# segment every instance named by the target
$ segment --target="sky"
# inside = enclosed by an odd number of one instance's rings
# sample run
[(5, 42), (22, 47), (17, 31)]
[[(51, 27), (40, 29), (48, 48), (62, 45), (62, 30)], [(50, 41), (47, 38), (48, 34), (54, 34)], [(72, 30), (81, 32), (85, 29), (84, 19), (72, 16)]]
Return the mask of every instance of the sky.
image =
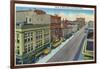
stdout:
[(16, 9), (16, 11), (23, 10), (28, 10), (32, 9), (30, 10), (34, 9), (32, 10), (36, 9), (43, 10), (48, 14), (52, 14), (52, 15), (56, 14), (62, 17), (63, 20), (64, 18), (69, 20), (73, 20), (72, 21), (76, 19), (78, 17), (84, 17), (86, 20), (87, 21), (91, 20), (94, 21), (94, 11), (92, 10), (86, 9), (72, 8), (74, 9), (70, 8), (47, 8), (33, 7), (25, 7), (17, 6)]

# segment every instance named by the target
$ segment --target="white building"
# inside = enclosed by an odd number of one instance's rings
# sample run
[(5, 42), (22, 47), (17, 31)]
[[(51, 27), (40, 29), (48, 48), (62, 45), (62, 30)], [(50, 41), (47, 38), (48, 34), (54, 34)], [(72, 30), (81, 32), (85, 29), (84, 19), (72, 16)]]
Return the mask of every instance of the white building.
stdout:
[(16, 19), (17, 23), (20, 22), (24, 22), (25, 24), (25, 22), (29, 23), (38, 24), (50, 24), (50, 15), (49, 14), (45, 14), (47, 13), (41, 10), (35, 10), (37, 9), (33, 10), (26, 10), (20, 11), (16, 11)]

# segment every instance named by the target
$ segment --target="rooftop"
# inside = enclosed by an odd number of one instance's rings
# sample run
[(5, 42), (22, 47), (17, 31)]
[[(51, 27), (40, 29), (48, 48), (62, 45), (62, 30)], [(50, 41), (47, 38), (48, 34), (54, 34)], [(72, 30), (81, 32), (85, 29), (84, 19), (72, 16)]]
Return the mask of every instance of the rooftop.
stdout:
[(15, 12), (32, 12), (32, 11), (36, 13), (37, 14), (46, 14), (46, 12), (42, 10), (36, 9), (32, 9), (28, 10), (20, 10)]

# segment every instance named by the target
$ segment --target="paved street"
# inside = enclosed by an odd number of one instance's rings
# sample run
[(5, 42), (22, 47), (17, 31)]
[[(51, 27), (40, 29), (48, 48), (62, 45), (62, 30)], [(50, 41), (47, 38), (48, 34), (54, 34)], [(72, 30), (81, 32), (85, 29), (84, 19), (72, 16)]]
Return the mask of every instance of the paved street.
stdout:
[[(66, 61), (70, 61), (74, 60), (78, 52), (82, 51), (81, 50), (80, 48), (83, 48), (81, 47), (82, 45), (82, 41), (85, 41), (83, 40), (85, 35), (84, 31), (85, 27), (84, 26), (81, 30), (74, 34), (74, 37), (66, 44), (65, 45), (65, 46), (58, 51), (54, 56), (47, 61), (48, 62), (57, 62)], [(79, 49), (80, 49), (80, 50), (79, 51)]]
[(74, 36), (75, 35), (72, 36), (64, 42), (59, 46), (51, 51), (49, 54), (43, 57), (40, 57), (40, 60), (36, 62), (39, 63), (45, 63), (55, 55), (60, 49), (64, 47), (64, 45), (68, 43)]

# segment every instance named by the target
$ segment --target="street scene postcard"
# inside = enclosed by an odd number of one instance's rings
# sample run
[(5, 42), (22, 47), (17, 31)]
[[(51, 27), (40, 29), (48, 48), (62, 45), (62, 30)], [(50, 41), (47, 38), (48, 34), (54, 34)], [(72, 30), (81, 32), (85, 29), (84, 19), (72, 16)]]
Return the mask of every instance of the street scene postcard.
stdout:
[(60, 6), (44, 5), (38, 4), (40, 5), (34, 4), (15, 4), (15, 24), (14, 22), (15, 29), (14, 36), (15, 34), (15, 39), (14, 52), (15, 56), (14, 61), (15, 61), (15, 65), (19, 65), (38, 64), (43, 64), (56, 63), (60, 63), (67, 62), (65, 63), (76, 62), (81, 62), (94, 61), (95, 59), (95, 33), (94, 35), (95, 29), (95, 9), (93, 8), (80, 7), (68, 6)]

